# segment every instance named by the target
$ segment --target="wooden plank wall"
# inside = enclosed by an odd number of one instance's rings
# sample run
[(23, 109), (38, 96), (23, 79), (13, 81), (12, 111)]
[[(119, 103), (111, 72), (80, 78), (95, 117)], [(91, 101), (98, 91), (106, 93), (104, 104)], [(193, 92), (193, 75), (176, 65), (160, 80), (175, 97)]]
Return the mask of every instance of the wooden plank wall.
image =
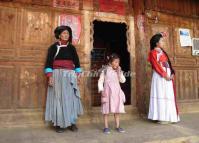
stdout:
[(177, 16), (169, 15), (161, 13), (151, 12), (147, 11), (147, 15), (149, 15), (149, 13), (154, 16), (158, 15), (158, 23), (155, 23), (155, 21), (148, 18), (147, 29), (147, 38), (148, 44), (152, 35), (159, 32), (163, 31), (168, 32), (169, 36), (166, 40), (165, 47), (163, 48), (167, 51), (176, 71), (176, 76), (177, 96), (179, 100), (180, 101), (188, 101), (199, 100), (199, 67), (199, 57), (197, 56), (192, 56), (191, 47), (181, 47), (180, 45), (179, 34), (179, 28), (186, 28), (190, 29), (191, 37), (199, 37), (199, 20), (197, 19), (188, 18), (184, 18)]
[(52, 14), (50, 11), (42, 10), (37, 10), (33, 8), (21, 8), (0, 6), (0, 28), (1, 26), (0, 33), (0, 70), (1, 74), (0, 78), (1, 82), (0, 90), (1, 92), (0, 96), (1, 100), (0, 108), (12, 109), (15, 108), (40, 108), (44, 106), (45, 98), (45, 80), (43, 72), (43, 64), (45, 59), (47, 47), (51, 43), (52, 39), (52, 29), (53, 25), (52, 20)]
[[(191, 56), (191, 47), (184, 47), (184, 48), (180, 46), (179, 38), (179, 34), (178, 32), (179, 28), (186, 28), (190, 29), (191, 37), (199, 37), (199, 18), (198, 20), (199, 14), (199, 1), (195, 0), (159, 0), (155, 1), (145, 0), (145, 6), (146, 10), (145, 12), (147, 19), (148, 31), (148, 40), (151, 35), (160, 31), (165, 31), (169, 33), (169, 37), (166, 39), (166, 43), (165, 48), (171, 58), (173, 64), (176, 71), (176, 77), (177, 93), (179, 101), (188, 101), (199, 100), (199, 56)], [(154, 20), (155, 17), (157, 17), (157, 21)]]
[[(199, 1), (195, 0), (133, 0), (133, 6), (135, 19), (135, 23), (136, 47), (136, 84), (137, 106), (140, 113), (148, 113), (149, 98), (151, 79), (151, 66), (147, 62), (147, 56), (150, 48), (149, 41), (153, 34), (164, 31), (168, 32), (168, 38), (166, 38), (165, 49), (168, 53), (170, 57), (176, 71), (176, 78), (177, 94), (178, 102), (183, 103), (195, 103), (199, 101), (199, 57), (191, 56), (191, 47), (184, 48), (180, 46), (179, 39), (178, 28), (186, 28), (190, 29), (191, 35), (193, 37), (199, 37), (199, 8)], [(141, 22), (140, 17), (144, 17)]]
[[(43, 72), (43, 67), (48, 46), (54, 41), (53, 31), (57, 24), (57, 16), (61, 13), (73, 14), (83, 16), (80, 10), (72, 10), (62, 9), (58, 10), (52, 7), (52, 0), (0, 0), (0, 73), (0, 109), (32, 109), (43, 108), (45, 105), (45, 83), (46, 81)], [(137, 76), (136, 85), (137, 93), (137, 101), (142, 103), (138, 106), (143, 109), (142, 112), (146, 112), (148, 106), (146, 104), (149, 94), (150, 80), (144, 77), (149, 76), (148, 67), (146, 62), (149, 45), (149, 38), (155, 33), (159, 31), (167, 31), (169, 34), (169, 38), (165, 47), (173, 63), (177, 73), (177, 78), (176, 82), (177, 86), (178, 99), (185, 102), (192, 101), (198, 101), (199, 87), (199, 58), (191, 56), (191, 47), (183, 48), (179, 46), (178, 28), (189, 28), (193, 37), (199, 37), (199, 23), (198, 19), (199, 14), (198, 7), (198, 0), (188, 0), (166, 0), (137, 0), (139, 5), (136, 4), (136, 0), (129, 1), (133, 8), (129, 8), (130, 10), (135, 9), (130, 14), (134, 13), (135, 19), (136, 20), (138, 14), (144, 14), (145, 20), (145, 33), (141, 36), (138, 30), (135, 33), (137, 39), (136, 46), (137, 51), (136, 76)], [(82, 51), (84, 46), (83, 37), (84, 31), (82, 31), (80, 42), (76, 47), (79, 54), (82, 58), (81, 62), (82, 66), (87, 65), (88, 59), (88, 54)], [(92, 0), (88, 0), (86, 1), (80, 0), (79, 9), (84, 9), (93, 10)], [(159, 21), (155, 23), (154, 18), (156, 15)], [(81, 85), (81, 91), (85, 89), (83, 85)], [(85, 100), (91, 101), (87, 96)], [(97, 0), (94, 0), (94, 6)], [(135, 22), (135, 27), (137, 27), (137, 23)]]
[[(45, 104), (46, 92), (46, 79), (43, 70), (46, 57), (47, 49), (55, 40), (53, 32), (58, 23), (58, 16), (60, 13), (64, 14), (64, 13), (68, 14), (81, 15), (80, 10), (73, 11), (67, 12), (69, 11), (58, 10), (58, 11), (50, 7), (38, 6), (43, 4), (49, 5), (51, 0), (35, 1), (36, 0), (29, 1), (17, 0), (13, 2), (0, 2), (0, 69), (0, 109), (40, 109), (44, 108)], [(80, 57), (83, 57), (80, 51), (81, 43), (79, 43), (76, 47)], [(34, 3), (38, 5), (29, 5)], [(81, 36), (80, 40), (83, 41)]]

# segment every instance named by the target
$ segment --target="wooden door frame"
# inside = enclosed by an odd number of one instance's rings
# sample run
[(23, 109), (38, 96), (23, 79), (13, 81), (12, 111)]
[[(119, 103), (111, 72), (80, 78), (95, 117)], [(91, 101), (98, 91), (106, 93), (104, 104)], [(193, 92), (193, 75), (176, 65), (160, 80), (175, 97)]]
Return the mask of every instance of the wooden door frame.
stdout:
[[(93, 34), (94, 34), (93, 23), (95, 20), (105, 22), (121, 23), (125, 23), (127, 27), (127, 49), (130, 55), (130, 69), (132, 73), (131, 80), (131, 106), (136, 106), (136, 83), (135, 74), (136, 76), (135, 70), (136, 72), (135, 65), (136, 61), (135, 54), (135, 45), (134, 26), (134, 17), (130, 16), (123, 16), (115, 14), (102, 12), (90, 12), (85, 10), (84, 13), (84, 36), (84, 43), (85, 47), (84, 49), (87, 54), (87, 56), (89, 59), (88, 63), (90, 64), (84, 68), (88, 71), (90, 70), (91, 66), (90, 54), (93, 47), (93, 41), (94, 43)], [(85, 95), (89, 98), (89, 102), (87, 105), (89, 104), (90, 108), (92, 108), (92, 99), (91, 101), (92, 96), (89, 87), (91, 84), (90, 80), (86, 83), (88, 83), (87, 87), (85, 87)]]

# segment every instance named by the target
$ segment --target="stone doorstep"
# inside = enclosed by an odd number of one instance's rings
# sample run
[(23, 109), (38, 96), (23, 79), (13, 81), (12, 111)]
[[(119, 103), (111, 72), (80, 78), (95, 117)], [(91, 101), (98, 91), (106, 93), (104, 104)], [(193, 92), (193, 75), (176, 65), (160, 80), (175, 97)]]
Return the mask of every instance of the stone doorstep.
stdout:
[(199, 102), (197, 101), (188, 101), (190, 102), (186, 101), (188, 102), (179, 102), (178, 105), (180, 113), (195, 113), (199, 112)]
[[(125, 105), (125, 109), (126, 113), (120, 115), (120, 119), (121, 121), (124, 120), (131, 120), (139, 118), (139, 115), (137, 111), (137, 108), (130, 105), (126, 106)], [(101, 112), (101, 108), (99, 107), (93, 107), (91, 111), (91, 113), (89, 113), (90, 119), (89, 117), (90, 121), (88, 122), (93, 123), (103, 123), (103, 117)], [(114, 121), (114, 115), (112, 114), (109, 115), (109, 120), (110, 122)]]
[[(0, 127), (12, 128), (13, 127), (39, 127), (46, 126), (45, 122), (44, 121), (44, 110), (42, 109), (25, 109), (9, 110), (5, 110), (1, 109), (0, 112)], [(94, 107), (89, 111), (91, 112), (85, 112), (84, 115), (79, 118), (78, 123), (79, 124), (99, 123), (103, 123), (103, 120), (102, 115), (100, 109), (100, 107)], [(180, 102), (182, 103), (178, 103), (180, 111), (181, 114), (186, 113), (192, 113), (199, 112), (199, 102), (189, 102), (191, 103), (185, 102), (186, 103)], [(125, 106), (126, 113), (121, 115), (120, 117), (121, 121), (124, 120), (130, 120), (139, 118), (139, 115), (137, 109), (131, 105)], [(109, 119), (110, 121), (114, 121), (114, 119), (113, 114), (111, 114)]]
[[(43, 127), (47, 125), (44, 121), (44, 111), (42, 110), (35, 110), (37, 111), (30, 109), (31, 110), (26, 109), (22, 109), (20, 110), (13, 111), (9, 110), (5, 111), (5, 110), (0, 111), (0, 127), (3, 128), (23, 127)], [(86, 112), (85, 111), (84, 115), (79, 118), (78, 123), (79, 124), (99, 123), (103, 123), (103, 117), (100, 111), (100, 107), (94, 107), (90, 113)], [(126, 120), (137, 119), (139, 116), (135, 107), (130, 106), (126, 106), (125, 109), (126, 109), (126, 113), (121, 115), (120, 117), (121, 121), (124, 120)], [(110, 114), (110, 118), (109, 119), (110, 121), (114, 121), (114, 119), (113, 114)]]

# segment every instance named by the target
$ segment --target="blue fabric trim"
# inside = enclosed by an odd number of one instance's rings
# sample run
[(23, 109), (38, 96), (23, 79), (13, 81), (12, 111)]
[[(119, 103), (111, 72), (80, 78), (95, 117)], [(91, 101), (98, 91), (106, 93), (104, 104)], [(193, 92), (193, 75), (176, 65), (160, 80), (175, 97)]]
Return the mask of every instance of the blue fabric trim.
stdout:
[(75, 72), (77, 73), (81, 73), (82, 71), (82, 69), (80, 68), (75, 68)]
[(52, 68), (46, 68), (45, 71), (45, 73), (49, 73), (53, 72)]

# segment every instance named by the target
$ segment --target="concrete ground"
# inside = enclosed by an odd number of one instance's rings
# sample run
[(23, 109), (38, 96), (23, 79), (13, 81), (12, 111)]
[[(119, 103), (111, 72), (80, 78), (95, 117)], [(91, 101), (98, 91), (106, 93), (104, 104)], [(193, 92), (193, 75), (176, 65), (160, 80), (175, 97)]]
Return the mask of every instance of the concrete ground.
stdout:
[(77, 133), (70, 132), (72, 131), (67, 130), (63, 133), (59, 134), (54, 131), (53, 128), (46, 127), (34, 128), (0, 128), (0, 143), (199, 143), (199, 113), (193, 113), (191, 114), (185, 114), (181, 115), (181, 122), (177, 124), (160, 125), (146, 120), (141, 119), (137, 119), (129, 121), (124, 121), (121, 123), (122, 127), (126, 129), (126, 133), (119, 133), (115, 132), (113, 128), (115, 124), (111, 123), (110, 125), (112, 129), (113, 129), (111, 135), (106, 135), (102, 133), (102, 128), (103, 128), (102, 124), (98, 124), (80, 125)]

